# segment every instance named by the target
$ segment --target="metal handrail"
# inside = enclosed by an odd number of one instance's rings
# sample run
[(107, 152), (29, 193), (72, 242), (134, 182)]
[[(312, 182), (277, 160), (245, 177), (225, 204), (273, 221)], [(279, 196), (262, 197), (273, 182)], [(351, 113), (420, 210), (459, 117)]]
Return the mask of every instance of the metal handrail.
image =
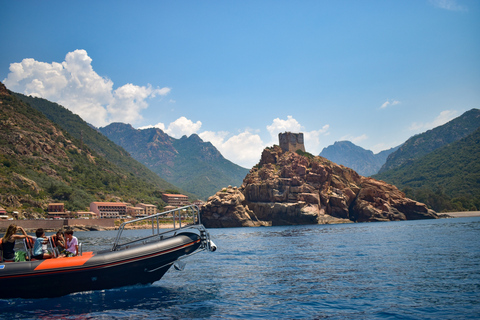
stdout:
[[(174, 236), (178, 230), (183, 229), (193, 228), (201, 232), (205, 230), (200, 220), (200, 211), (196, 204), (182, 207), (159, 213), (145, 217), (139, 218), (122, 223), (119, 227), (117, 235), (111, 251), (119, 250), (122, 247), (130, 245), (139, 242), (145, 242), (150, 239), (155, 238), (162, 239), (167, 238), (169, 233), (173, 233)], [(127, 225), (146, 220), (151, 220), (152, 231), (152, 235), (150, 236), (124, 243), (120, 243), (121, 236), (124, 230)], [(160, 217), (169, 215), (170, 213), (173, 224), (173, 228), (160, 232)], [(193, 223), (182, 226), (182, 215), (190, 215), (186, 218), (191, 218)], [(177, 219), (178, 221), (178, 227), (177, 224)]]

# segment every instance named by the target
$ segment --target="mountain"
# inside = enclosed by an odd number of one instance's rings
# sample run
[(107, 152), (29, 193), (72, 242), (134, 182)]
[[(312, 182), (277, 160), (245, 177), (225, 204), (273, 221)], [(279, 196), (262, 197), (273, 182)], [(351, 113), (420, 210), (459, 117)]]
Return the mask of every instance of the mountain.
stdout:
[[(147, 201), (160, 207), (164, 205), (161, 199), (162, 189), (175, 187), (161, 179), (133, 159), (123, 150), (117, 147), (116, 161), (125, 165), (131, 164), (130, 170), (123, 168), (108, 160), (84, 141), (77, 139), (59, 125), (50, 120), (41, 112), (33, 108), (8, 90), (0, 82), (0, 190), (0, 205), (8, 209), (20, 209), (24, 211), (41, 213), (49, 202), (64, 202), (68, 210), (85, 210), (91, 201), (122, 201), (134, 203)], [(65, 119), (64, 126), (71, 125), (78, 129), (78, 123), (71, 118), (71, 114), (55, 104), (40, 99), (35, 101), (49, 106), (51, 112)], [(106, 140), (102, 150), (107, 152), (113, 143)], [(95, 138), (93, 133), (82, 127), (89, 140)]]
[(394, 168), (376, 175), (373, 177), (395, 185), (399, 188), (403, 189), (417, 200), (425, 202), (436, 211), (453, 211), (480, 210), (480, 127), (478, 129), (461, 140), (453, 142), (417, 159), (408, 161)]
[(11, 93), (16, 97), (42, 113), (50, 120), (55, 123), (77, 140), (86, 145), (104, 158), (113, 163), (120, 168), (154, 185), (163, 190), (176, 190), (184, 193), (194, 198), (194, 196), (185, 192), (176, 186), (162, 179), (136, 160), (131, 157), (128, 152), (107, 138), (96, 129), (78, 116), (62, 106), (48, 100), (24, 95), (17, 93)]
[(338, 164), (340, 164), (353, 169), (363, 176), (369, 176), (377, 173), (385, 162), (388, 156), (399, 148), (399, 147), (389, 149), (376, 154), (369, 150), (366, 150), (356, 145), (349, 141), (337, 141), (332, 145), (325, 148), (321, 151), (320, 156)]
[(473, 109), (466, 112), (462, 115), (441, 126), (435, 128), (424, 133), (414, 136), (406, 141), (397, 151), (388, 156), (386, 163), (382, 167), (378, 173), (381, 173), (409, 162), (418, 159), (427, 154), (450, 143), (457, 141), (473, 133), (476, 129), (480, 127), (480, 109)]
[(145, 165), (164, 179), (190, 192), (194, 193), (204, 199), (214, 194), (218, 190), (229, 185), (240, 186), (249, 170), (241, 167), (225, 159), (210, 142), (203, 142), (199, 135), (193, 134), (189, 137), (184, 136), (179, 139), (172, 138), (158, 128), (152, 128), (140, 130), (133, 128), (130, 124), (113, 123), (105, 127), (99, 129), (105, 136), (124, 148), (137, 160)]

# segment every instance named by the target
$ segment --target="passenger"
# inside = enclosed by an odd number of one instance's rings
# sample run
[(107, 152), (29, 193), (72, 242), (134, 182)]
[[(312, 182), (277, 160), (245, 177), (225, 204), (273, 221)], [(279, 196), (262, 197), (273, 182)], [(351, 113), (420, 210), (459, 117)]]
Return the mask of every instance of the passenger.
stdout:
[(60, 230), (56, 233), (55, 242), (54, 240), (55, 247), (57, 247), (59, 251), (59, 252), (63, 252), (65, 250), (66, 246), (64, 235), (64, 232), (61, 230)]
[(78, 254), (78, 239), (74, 236), (73, 235), (73, 230), (67, 230), (66, 232), (65, 230), (66, 244), (66, 248), (67, 256), (71, 257), (72, 256), (77, 256)]
[[(15, 253), (14, 249), (15, 245), (15, 240), (17, 239), (34, 238), (29, 236), (22, 227), (18, 227), (14, 224), (12, 224), (8, 227), (3, 239), (2, 237), (3, 257), (4, 261), (9, 262), (15, 262)], [(16, 233), (19, 229), (24, 235), (17, 235)]]
[(45, 235), (43, 228), (40, 228), (36, 230), (36, 236), (37, 238), (34, 245), (32, 258), (37, 260), (48, 259), (53, 258), (54, 256), (48, 252), (47, 247), (48, 239)]

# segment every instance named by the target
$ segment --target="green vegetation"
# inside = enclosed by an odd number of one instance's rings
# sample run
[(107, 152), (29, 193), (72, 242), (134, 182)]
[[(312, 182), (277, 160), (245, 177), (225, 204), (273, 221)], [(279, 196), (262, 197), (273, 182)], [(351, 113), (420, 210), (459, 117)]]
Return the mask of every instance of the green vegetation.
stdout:
[[(161, 208), (166, 204), (160, 199), (164, 189), (178, 189), (164, 181), (129, 156), (126, 151), (118, 147), (69, 111), (60, 106), (42, 99), (20, 96), (38, 106), (42, 105), (47, 115), (64, 125), (60, 126), (52, 122), (39, 112), (12, 95), (0, 95), (0, 190), (0, 205), (6, 208), (22, 209), (32, 212), (43, 212), (49, 202), (64, 202), (67, 210), (85, 210), (91, 201), (122, 201), (134, 204), (140, 202), (151, 203)], [(69, 127), (70, 131), (65, 131), (62, 127)]]
[(62, 106), (41, 98), (37, 98), (16, 93), (12, 93), (17, 97), (35, 109), (42, 113), (50, 120), (58, 125), (72, 137), (76, 139), (80, 146), (88, 146), (100, 156), (106, 159), (122, 169), (152, 184), (161, 189), (179, 189), (162, 179), (130, 156), (128, 152), (110, 140), (78, 116)]
[(395, 185), (406, 193), (408, 197), (424, 203), (438, 212), (480, 210), (480, 160), (480, 127), (467, 137), (436, 150), (416, 160), (409, 161), (398, 167), (376, 175), (375, 178)]
[(408, 139), (398, 150), (388, 156), (386, 163), (382, 167), (379, 172), (381, 173), (419, 159), (424, 156), (442, 147), (466, 137), (471, 134), (480, 127), (480, 109), (473, 109), (466, 112), (460, 116), (443, 125)]
[(314, 159), (315, 157), (314, 155), (308, 152), (300, 150), (299, 148), (297, 151), (296, 149), (296, 152), (298, 155), (306, 157), (310, 159)]

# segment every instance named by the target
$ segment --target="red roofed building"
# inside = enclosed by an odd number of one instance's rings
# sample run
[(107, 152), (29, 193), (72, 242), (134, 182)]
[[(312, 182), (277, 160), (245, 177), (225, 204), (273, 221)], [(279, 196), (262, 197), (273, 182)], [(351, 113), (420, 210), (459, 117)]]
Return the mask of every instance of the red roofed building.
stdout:
[(179, 206), (185, 206), (189, 204), (188, 197), (184, 195), (178, 194), (164, 194), (163, 193), (162, 198), (169, 206), (181, 207)]
[(99, 218), (120, 218), (126, 216), (127, 212), (127, 207), (125, 203), (117, 202), (92, 202), (90, 205), (90, 211), (96, 213)]

